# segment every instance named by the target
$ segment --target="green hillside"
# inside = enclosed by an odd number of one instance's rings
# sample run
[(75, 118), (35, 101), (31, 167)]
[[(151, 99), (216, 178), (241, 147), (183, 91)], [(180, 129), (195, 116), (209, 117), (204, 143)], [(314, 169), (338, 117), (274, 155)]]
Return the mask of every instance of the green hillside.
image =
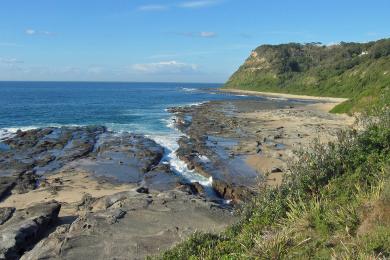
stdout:
[(375, 42), (363, 43), (342, 43), (335, 45), (327, 46), (317, 43), (301, 44), (293, 43), (277, 45), (263, 45), (254, 50), (251, 55), (239, 69), (231, 77), (224, 88), (297, 94), (351, 98), (350, 100), (334, 108), (333, 112), (355, 112), (374, 105), (382, 107), (390, 102), (390, 39), (384, 39)]

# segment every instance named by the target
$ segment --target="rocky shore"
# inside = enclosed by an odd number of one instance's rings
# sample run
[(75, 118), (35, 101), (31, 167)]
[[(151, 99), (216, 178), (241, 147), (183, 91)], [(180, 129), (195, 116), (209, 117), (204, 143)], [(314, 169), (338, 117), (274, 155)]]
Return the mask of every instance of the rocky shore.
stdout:
[(213, 230), (218, 231), (234, 221), (231, 208), (205, 199), (202, 186), (196, 183), (188, 183), (171, 169), (170, 165), (163, 161), (164, 148), (152, 140), (140, 135), (127, 133), (116, 134), (100, 126), (79, 127), (44, 128), (26, 131), (19, 131), (11, 137), (1, 141), (0, 160), (0, 259), (30, 259), (59, 258), (63, 259), (98, 258), (142, 259), (147, 255), (154, 254), (171, 246), (197, 230)]
[(340, 128), (351, 126), (353, 120), (347, 116), (327, 114), (330, 104), (319, 100), (257, 98), (229, 101), (215, 101), (196, 106), (170, 108), (176, 127), (183, 132), (176, 155), (187, 164), (188, 168), (212, 180), (212, 187), (216, 195), (211, 197), (199, 183), (191, 183), (172, 169), (168, 162), (164, 161), (165, 149), (154, 141), (142, 135), (127, 133), (114, 133), (101, 126), (46, 128), (18, 132), (0, 142), (0, 259), (108, 259), (143, 259), (147, 256), (157, 254), (184, 239), (195, 231), (220, 231), (237, 220), (234, 214), (234, 205), (242, 202), (259, 192), (259, 185), (279, 185), (283, 175), (288, 171), (287, 162), (294, 158), (293, 150), (305, 147), (315, 138), (325, 141), (330, 140)]
[(259, 184), (279, 185), (284, 173), (288, 171), (287, 162), (294, 159), (293, 151), (306, 147), (315, 139), (325, 142), (334, 138), (339, 130), (353, 124), (353, 119), (346, 115), (334, 115), (327, 112), (340, 101), (330, 100), (306, 99), (265, 98), (260, 99), (211, 102), (196, 106), (170, 108), (170, 110), (176, 117), (175, 122), (178, 128), (186, 134), (179, 141), (180, 147), (177, 152), (178, 156), (199, 173), (213, 179), (213, 188), (223, 198), (237, 202), (243, 201), (258, 191)]

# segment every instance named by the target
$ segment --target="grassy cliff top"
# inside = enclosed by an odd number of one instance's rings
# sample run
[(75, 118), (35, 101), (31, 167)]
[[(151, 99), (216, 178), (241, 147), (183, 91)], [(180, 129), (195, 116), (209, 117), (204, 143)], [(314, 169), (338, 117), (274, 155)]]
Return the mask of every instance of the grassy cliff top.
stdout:
[(334, 108), (333, 112), (355, 112), (367, 107), (388, 105), (390, 101), (390, 39), (384, 39), (373, 42), (365, 43), (342, 43), (335, 45), (327, 46), (316, 43), (303, 44), (293, 43), (274, 45), (263, 45), (255, 49), (247, 60), (231, 77), (225, 85), (225, 88), (286, 93), (350, 98), (350, 100)]

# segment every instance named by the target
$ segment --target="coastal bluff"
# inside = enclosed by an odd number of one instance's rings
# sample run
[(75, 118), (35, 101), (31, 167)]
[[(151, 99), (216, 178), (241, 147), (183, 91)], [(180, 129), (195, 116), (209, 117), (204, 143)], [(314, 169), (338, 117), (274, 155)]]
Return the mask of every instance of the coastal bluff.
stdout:
[(360, 111), (368, 107), (382, 107), (390, 102), (390, 38), (366, 43), (341, 42), (337, 44), (327, 45), (317, 42), (303, 44), (299, 43), (291, 43), (275, 45), (264, 45), (257, 47), (235, 73), (229, 79), (223, 88), (291, 94), (348, 98), (349, 100), (335, 107), (332, 111), (340, 113)]

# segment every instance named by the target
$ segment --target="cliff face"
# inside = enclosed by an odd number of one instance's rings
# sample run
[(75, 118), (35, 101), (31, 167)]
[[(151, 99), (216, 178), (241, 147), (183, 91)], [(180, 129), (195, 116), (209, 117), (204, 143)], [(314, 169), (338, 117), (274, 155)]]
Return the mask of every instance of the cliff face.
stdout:
[(375, 42), (363, 43), (341, 43), (337, 45), (325, 46), (318, 43), (302, 44), (293, 43), (277, 45), (263, 45), (255, 49), (247, 60), (231, 77), (224, 87), (229, 88), (251, 90), (325, 96), (346, 97), (351, 99), (335, 108), (333, 112), (351, 112), (360, 110), (365, 107), (376, 105), (389, 105), (390, 79), (390, 39), (384, 39)]

